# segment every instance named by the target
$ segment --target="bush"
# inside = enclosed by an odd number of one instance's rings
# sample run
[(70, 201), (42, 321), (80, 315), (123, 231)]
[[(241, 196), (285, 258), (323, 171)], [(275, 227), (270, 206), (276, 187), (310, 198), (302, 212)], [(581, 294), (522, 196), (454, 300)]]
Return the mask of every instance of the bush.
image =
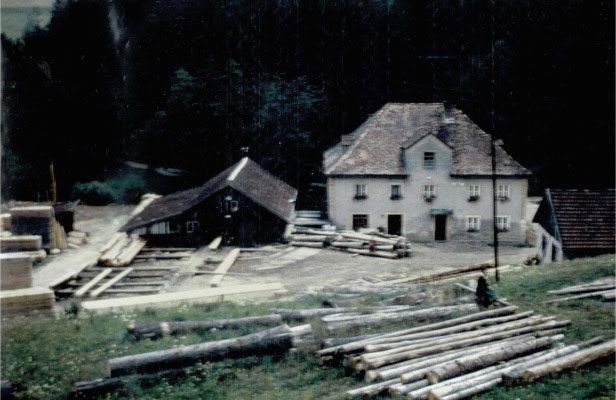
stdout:
[(127, 204), (134, 204), (138, 203), (141, 197), (147, 190), (143, 178), (137, 175), (129, 175), (122, 177), (108, 179), (103, 182), (97, 181), (93, 181), (82, 183), (76, 183), (73, 187), (74, 195), (82, 200), (85, 204), (94, 205), (105, 205), (110, 203)]

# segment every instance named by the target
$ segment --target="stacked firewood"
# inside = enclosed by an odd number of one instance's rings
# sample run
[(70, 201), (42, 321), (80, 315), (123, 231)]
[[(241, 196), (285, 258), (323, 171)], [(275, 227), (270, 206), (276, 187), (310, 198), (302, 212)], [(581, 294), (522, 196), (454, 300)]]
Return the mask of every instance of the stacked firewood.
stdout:
[(411, 246), (409, 240), (403, 236), (391, 235), (376, 231), (369, 231), (369, 233), (364, 233), (342, 230), (343, 231), (295, 227), (290, 238), (290, 244), (296, 246), (318, 248), (326, 247), (347, 252), (363, 255), (387, 258), (393, 259), (410, 256), (411, 252)]
[[(530, 381), (551, 372), (558, 371), (567, 365), (580, 365), (581, 360), (589, 362), (614, 352), (613, 340), (609, 351), (609, 345), (602, 344), (584, 351), (580, 348), (601, 341), (598, 339), (576, 345), (563, 347), (561, 333), (571, 321), (558, 321), (552, 316), (535, 315), (532, 311), (516, 313), (517, 306), (509, 306), (443, 320), (410, 328), (348, 341), (337, 339), (338, 343), (317, 351), (323, 364), (341, 364), (365, 376), (366, 380), (373, 383), (347, 392), (348, 397), (362, 396), (367, 398), (383, 393), (404, 394), (410, 399), (460, 399), (489, 390), (506, 380), (516, 382), (522, 379)], [(545, 365), (551, 365), (546, 372)]]
[(545, 303), (556, 303), (573, 300), (591, 298), (599, 298), (605, 301), (615, 301), (616, 297), (616, 282), (614, 277), (604, 277), (584, 284), (569, 286), (556, 290), (551, 290), (546, 293), (558, 296), (557, 298), (546, 301)]

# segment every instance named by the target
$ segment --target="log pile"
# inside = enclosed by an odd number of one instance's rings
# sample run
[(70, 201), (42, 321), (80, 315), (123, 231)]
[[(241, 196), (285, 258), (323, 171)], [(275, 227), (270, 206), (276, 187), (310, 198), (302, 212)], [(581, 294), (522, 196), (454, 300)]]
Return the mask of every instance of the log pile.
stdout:
[(48, 312), (52, 310), (55, 299), (53, 291), (47, 288), (35, 287), (12, 290), (0, 291), (0, 308), (2, 317), (12, 316), (16, 315), (27, 314), (34, 312)]
[(360, 396), (367, 398), (383, 393), (406, 395), (410, 399), (424, 399), (461, 398), (476, 389), (478, 393), (502, 383), (501, 375), (516, 368), (538, 365), (563, 354), (559, 349), (550, 349), (564, 338), (560, 333), (571, 322), (567, 321), (557, 321), (554, 317), (535, 315), (532, 311), (517, 313), (517, 307), (509, 306), (469, 314), (387, 333), (379, 334), (353, 341), (323, 348), (317, 352), (323, 364), (341, 364), (356, 372), (364, 375), (367, 381), (373, 383), (346, 392), (349, 398)]
[(614, 301), (616, 297), (616, 281), (614, 277), (605, 277), (588, 283), (564, 287), (557, 290), (551, 290), (546, 293), (557, 296), (559, 297), (543, 302), (547, 304), (556, 303), (580, 299), (593, 298), (603, 299), (605, 301)]
[(100, 251), (99, 263), (106, 266), (113, 267), (123, 267), (129, 265), (146, 244), (146, 240), (142, 239), (137, 235), (133, 235), (129, 236), (124, 233), (115, 234), (103, 247)]
[(0, 290), (11, 290), (32, 287), (32, 260), (28, 254), (18, 253), (0, 253)]
[(299, 227), (295, 227), (290, 238), (290, 244), (293, 246), (317, 248), (328, 248), (362, 255), (394, 259), (411, 256), (411, 246), (409, 240), (402, 236), (390, 235), (376, 231), (369, 231), (369, 233), (362, 233), (345, 230), (341, 231), (320, 229)]

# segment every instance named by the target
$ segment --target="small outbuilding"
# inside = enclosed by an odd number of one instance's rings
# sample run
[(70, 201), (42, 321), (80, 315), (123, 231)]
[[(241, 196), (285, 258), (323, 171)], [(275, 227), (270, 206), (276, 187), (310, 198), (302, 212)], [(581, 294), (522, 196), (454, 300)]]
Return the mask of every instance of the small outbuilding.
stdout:
[(245, 157), (202, 185), (194, 188), (164, 196), (153, 201), (142, 211), (130, 219), (121, 229), (130, 234), (138, 234), (147, 238), (150, 244), (165, 245), (203, 245), (218, 236), (223, 236), (223, 243), (244, 246), (251, 246), (278, 241), (283, 235), (287, 226), (294, 219), (297, 190), (269, 173), (249, 158)]
[(539, 258), (541, 263), (557, 262), (567, 258), (590, 256), (601, 254), (614, 253), (616, 236), (615, 231), (615, 190), (546, 189), (544, 197), (532, 222), (539, 224), (538, 251)]

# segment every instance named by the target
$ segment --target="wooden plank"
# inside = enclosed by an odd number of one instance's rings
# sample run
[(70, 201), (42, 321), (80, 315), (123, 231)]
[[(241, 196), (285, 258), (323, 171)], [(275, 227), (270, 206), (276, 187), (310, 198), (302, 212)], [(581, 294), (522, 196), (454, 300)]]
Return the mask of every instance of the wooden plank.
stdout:
[(240, 253), (240, 248), (235, 248), (226, 256), (214, 272), (218, 273), (210, 281), (210, 286), (215, 287), (219, 286), (225, 275), (231, 267), (236, 260)]
[(132, 242), (122, 250), (115, 260), (112, 261), (112, 266), (128, 266), (146, 244), (146, 241), (136, 236), (132, 236)]
[(82, 267), (75, 271), (70, 271), (66, 273), (50, 283), (47, 288), (53, 289), (59, 286), (69, 280), (77, 278), (79, 275), (81, 273), (86, 269), (92, 266), (92, 264), (86, 264), (82, 266)]
[(179, 292), (164, 293), (160, 294), (91, 301), (86, 301), (81, 304), (84, 309), (96, 311), (107, 311), (113, 309), (159, 307), (170, 307), (185, 303), (202, 303), (222, 301), (229, 297), (240, 296), (244, 296), (250, 294), (265, 294), (269, 296), (285, 291), (282, 283), (278, 283), (238, 285), (194, 290)]
[(208, 246), (208, 249), (211, 250), (217, 250), (219, 247), (222, 241), (222, 236), (219, 236), (212, 240)]
[(0, 238), (0, 249), (3, 251), (36, 250), (40, 250), (42, 246), (42, 237), (39, 235), (12, 235), (14, 236), (4, 237)]
[(106, 290), (125, 277), (133, 271), (133, 268), (127, 268), (126, 270), (120, 273), (95, 290), (90, 293), (90, 297), (95, 298)]
[(75, 292), (74, 296), (77, 297), (81, 297), (88, 291), (109, 274), (112, 272), (112, 268), (107, 268), (103, 270), (98, 274), (98, 275), (88, 282)]

